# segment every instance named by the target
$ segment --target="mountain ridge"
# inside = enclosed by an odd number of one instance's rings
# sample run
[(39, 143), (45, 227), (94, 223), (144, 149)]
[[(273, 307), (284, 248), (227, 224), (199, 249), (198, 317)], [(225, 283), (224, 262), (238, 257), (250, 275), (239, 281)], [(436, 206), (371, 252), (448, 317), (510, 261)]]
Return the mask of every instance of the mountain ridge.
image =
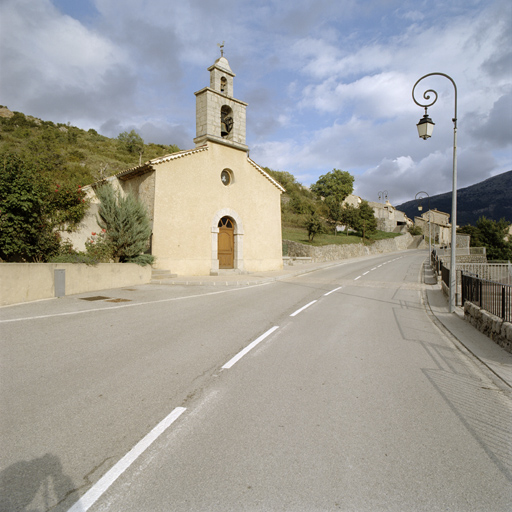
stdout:
[[(504, 218), (512, 224), (512, 170), (489, 178), (481, 182), (457, 190), (457, 225), (462, 226), (470, 224), (474, 226), (480, 217), (484, 217), (497, 221)], [(451, 214), (452, 192), (447, 192), (430, 197), (430, 208)], [(395, 206), (397, 210), (404, 212), (411, 219), (419, 215), (418, 208), (418, 200), (410, 200)], [(423, 211), (427, 211), (429, 204), (428, 198), (422, 199)]]

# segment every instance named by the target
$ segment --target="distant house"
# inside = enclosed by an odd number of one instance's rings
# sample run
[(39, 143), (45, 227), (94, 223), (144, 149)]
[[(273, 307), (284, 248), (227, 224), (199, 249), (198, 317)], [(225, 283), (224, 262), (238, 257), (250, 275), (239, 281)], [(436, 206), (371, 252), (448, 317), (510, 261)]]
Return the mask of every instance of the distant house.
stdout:
[[(433, 209), (425, 212), (420, 216), (415, 217), (414, 224), (422, 229), (422, 233), (426, 236), (429, 236), (429, 231), (433, 242), (439, 245), (449, 245), (451, 242), (451, 225), (449, 222), (450, 214)], [(430, 222), (430, 228), (429, 225), (429, 220)]]
[[(116, 174), (106, 180), (123, 193), (132, 192), (144, 202), (152, 222), (151, 252), (156, 258), (155, 267), (180, 275), (202, 275), (215, 274), (224, 269), (236, 272), (282, 269), (281, 213), (280, 198), (285, 189), (249, 157), (246, 142), (246, 103), (233, 98), (233, 73), (226, 58), (222, 56), (210, 67), (210, 86), (196, 92), (196, 129), (195, 148), (154, 159), (143, 164)], [(83, 248), (85, 239), (99, 229), (95, 219), (99, 204), (94, 191), (96, 184), (85, 188), (93, 201), (82, 230), (71, 239), (78, 248)]]
[(385, 203), (369, 202), (369, 205), (373, 208), (375, 216), (377, 220), (377, 229), (382, 231), (399, 233), (406, 232), (409, 225), (412, 225), (412, 221), (410, 221), (404, 213), (398, 210), (387, 200)]

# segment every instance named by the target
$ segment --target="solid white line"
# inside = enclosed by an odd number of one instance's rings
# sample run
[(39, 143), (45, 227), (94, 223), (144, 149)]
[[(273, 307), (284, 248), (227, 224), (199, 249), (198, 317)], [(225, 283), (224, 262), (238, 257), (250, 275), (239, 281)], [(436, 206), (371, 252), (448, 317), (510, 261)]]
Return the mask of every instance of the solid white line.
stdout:
[(341, 289), (342, 289), (341, 285), (340, 287), (334, 289), (324, 294), (324, 296), (327, 296)]
[(280, 327), (274, 326), (258, 338), (251, 343), (225, 364), (221, 369), (229, 369), (239, 360), (246, 354), (272, 333)]
[(0, 320), (0, 323), (5, 323), (43, 319), (63, 316), (67, 316), (113, 310), (141, 306), (177, 301), (227, 293), (237, 292), (255, 287), (265, 286), (271, 283), (261, 283), (244, 287), (205, 293), (206, 294), (198, 294), (180, 297), (175, 297), (167, 299), (162, 299), (153, 301), (137, 302), (130, 304), (125, 304), (117, 306), (110, 306), (102, 308), (97, 308), (60, 313), (28, 317), (24, 317)]
[(297, 315), (316, 302), (318, 301), (316, 300), (314, 300), (296, 311), (289, 316), (293, 317)]
[(187, 409), (181, 407), (177, 407), (148, 434), (138, 443), (92, 487), (67, 511), (70, 512), (86, 512), (108, 489), (137, 458)]
[(355, 280), (357, 280), (361, 278), (363, 276), (359, 276), (354, 279)]

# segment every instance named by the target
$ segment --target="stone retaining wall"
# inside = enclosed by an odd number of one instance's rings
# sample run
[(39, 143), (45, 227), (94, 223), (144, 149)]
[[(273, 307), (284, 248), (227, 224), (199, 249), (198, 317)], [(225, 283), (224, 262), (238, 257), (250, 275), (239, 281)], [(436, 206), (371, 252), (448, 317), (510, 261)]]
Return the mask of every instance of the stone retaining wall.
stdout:
[[(149, 265), (144, 267), (131, 263), (101, 263), (95, 266), (89, 266), (84, 264), (20, 263), (0, 263), (0, 306), (27, 302), (55, 297), (57, 295), (68, 295), (80, 293), (149, 283), (151, 279), (151, 269)], [(55, 278), (55, 270), (64, 271), (64, 290), (56, 293)]]
[(506, 322), (476, 305), (467, 301), (466, 300), (464, 307), (464, 318), (472, 325), (508, 352), (512, 353), (512, 323)]
[(316, 247), (307, 245), (292, 241), (283, 240), (283, 245), (287, 244), (287, 256), (291, 258), (311, 258), (311, 262), (321, 262), (334, 261), (362, 256), (366, 256), (409, 249), (416, 248), (423, 238), (419, 236), (414, 237), (408, 233), (391, 239), (380, 240), (371, 245), (356, 244), (336, 245), (331, 245)]

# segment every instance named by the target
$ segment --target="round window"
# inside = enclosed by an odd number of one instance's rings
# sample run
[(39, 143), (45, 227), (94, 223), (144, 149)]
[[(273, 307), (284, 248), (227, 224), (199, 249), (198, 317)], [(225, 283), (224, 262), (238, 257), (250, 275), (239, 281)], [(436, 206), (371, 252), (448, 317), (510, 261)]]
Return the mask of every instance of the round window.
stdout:
[(221, 174), (221, 180), (224, 186), (229, 186), (232, 180), (230, 172), (227, 170), (223, 170)]

